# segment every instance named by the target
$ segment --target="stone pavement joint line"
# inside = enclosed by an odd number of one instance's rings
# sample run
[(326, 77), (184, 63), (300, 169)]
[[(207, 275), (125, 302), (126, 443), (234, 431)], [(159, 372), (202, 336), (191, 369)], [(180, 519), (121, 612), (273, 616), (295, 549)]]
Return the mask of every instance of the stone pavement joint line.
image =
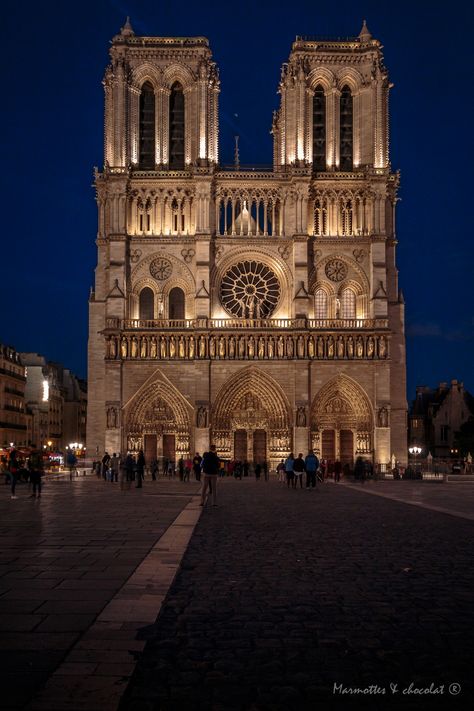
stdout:
[(134, 670), (137, 658), (144, 648), (146, 640), (139, 637), (146, 634), (146, 627), (155, 622), (167, 592), (172, 584), (202, 510), (199, 506), (199, 497), (195, 496), (159, 539), (150, 552), (123, 586), (106, 606), (93, 624), (74, 647), (28, 708), (34, 711), (112, 711), (117, 708), (120, 699)]

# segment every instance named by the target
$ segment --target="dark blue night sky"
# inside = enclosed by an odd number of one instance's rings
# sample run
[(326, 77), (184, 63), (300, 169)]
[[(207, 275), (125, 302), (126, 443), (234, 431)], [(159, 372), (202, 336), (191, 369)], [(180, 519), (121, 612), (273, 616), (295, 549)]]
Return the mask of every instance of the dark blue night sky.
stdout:
[(32, 350), (65, 364), (80, 375), (86, 376), (87, 302), (95, 265), (96, 212), (92, 182), (93, 165), (102, 166), (103, 94), (101, 80), (108, 61), (108, 42), (130, 16), (136, 35), (207, 35), (221, 73), (220, 149), (222, 162), (232, 162), (233, 134), (240, 133), (241, 163), (271, 163), (271, 111), (279, 105), (276, 91), (282, 61), (286, 61), (295, 35), (357, 36), (365, 16), (371, 33), (383, 42), (386, 63), (395, 86), (391, 93), (391, 157), (393, 168), (402, 170), (401, 199), (398, 208), (398, 266), (406, 303), (408, 378), (408, 398), (413, 398), (415, 384), (433, 385), (457, 377), (474, 393), (473, 338), (474, 333), (472, 195), (472, 32), (474, 16), (471, 3), (404, 0), (395, 2), (339, 0), (331, 3), (246, 0), (237, 3), (89, 0), (73, 3), (55, 1), (43, 3), (7, 2), (2, 13), (4, 97), (2, 116), (2, 193), (3, 201), (0, 341), (25, 351)]

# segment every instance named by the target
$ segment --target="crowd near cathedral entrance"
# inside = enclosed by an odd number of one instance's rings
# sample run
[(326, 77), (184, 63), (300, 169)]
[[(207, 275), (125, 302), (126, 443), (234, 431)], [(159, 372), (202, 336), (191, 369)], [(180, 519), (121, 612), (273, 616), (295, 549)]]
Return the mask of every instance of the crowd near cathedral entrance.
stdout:
[(273, 116), (274, 162), (266, 168), (221, 167), (218, 156), (220, 74), (206, 37), (137, 37), (129, 21), (112, 40), (104, 81), (105, 97), (104, 166), (95, 172), (98, 212), (96, 283), (90, 297), (88, 449), (92, 453), (144, 451), (146, 460), (191, 457), (214, 443), (221, 459), (276, 464), (291, 453), (314, 451), (321, 457), (351, 466), (358, 455), (386, 468), (393, 457), (402, 462), (406, 456), (404, 303), (398, 288), (395, 216), (399, 178), (389, 162), (388, 99), (390, 85), (380, 43), (364, 24), (358, 36), (330, 41), (297, 36), (276, 80), (281, 103)]

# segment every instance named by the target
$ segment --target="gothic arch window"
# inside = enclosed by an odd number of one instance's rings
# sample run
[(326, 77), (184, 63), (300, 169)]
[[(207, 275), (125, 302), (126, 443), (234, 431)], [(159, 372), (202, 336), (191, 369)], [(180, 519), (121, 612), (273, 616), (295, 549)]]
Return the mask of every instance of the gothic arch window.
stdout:
[(144, 287), (140, 292), (139, 299), (139, 318), (143, 320), (152, 320), (154, 317), (154, 294), (152, 289), (148, 287)]
[(139, 167), (142, 169), (155, 169), (155, 100), (154, 89), (150, 82), (145, 82), (141, 89), (139, 108)]
[(176, 170), (183, 170), (185, 158), (185, 106), (183, 88), (179, 82), (175, 82), (171, 89), (169, 104), (169, 168)]
[(316, 171), (326, 171), (326, 103), (324, 90), (319, 84), (315, 90), (313, 98), (313, 169)]
[(326, 199), (321, 199), (319, 198), (315, 200), (314, 213), (314, 233), (316, 236), (327, 235), (327, 204)]
[(315, 319), (327, 319), (327, 293), (322, 289), (317, 289), (315, 293)]
[(353, 99), (350, 88), (347, 85), (342, 88), (340, 99), (340, 170), (352, 171), (353, 167)]
[(182, 289), (178, 287), (174, 287), (169, 294), (169, 319), (185, 319), (185, 295)]
[(351, 199), (347, 199), (343, 198), (341, 201), (341, 235), (353, 235), (353, 202)]
[(342, 291), (341, 298), (341, 319), (355, 319), (356, 315), (356, 296), (354, 291), (350, 288), (346, 288)]

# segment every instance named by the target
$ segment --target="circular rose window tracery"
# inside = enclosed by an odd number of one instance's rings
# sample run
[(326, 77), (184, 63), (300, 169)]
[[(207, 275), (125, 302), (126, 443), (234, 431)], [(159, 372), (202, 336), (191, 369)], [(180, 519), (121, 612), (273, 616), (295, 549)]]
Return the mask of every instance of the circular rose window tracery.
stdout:
[(263, 263), (252, 260), (247, 260), (235, 264), (227, 270), (222, 280), (220, 288), (220, 299), (227, 312), (233, 316), (247, 318), (269, 318), (278, 304), (280, 298), (281, 290), (278, 279), (274, 272)]

